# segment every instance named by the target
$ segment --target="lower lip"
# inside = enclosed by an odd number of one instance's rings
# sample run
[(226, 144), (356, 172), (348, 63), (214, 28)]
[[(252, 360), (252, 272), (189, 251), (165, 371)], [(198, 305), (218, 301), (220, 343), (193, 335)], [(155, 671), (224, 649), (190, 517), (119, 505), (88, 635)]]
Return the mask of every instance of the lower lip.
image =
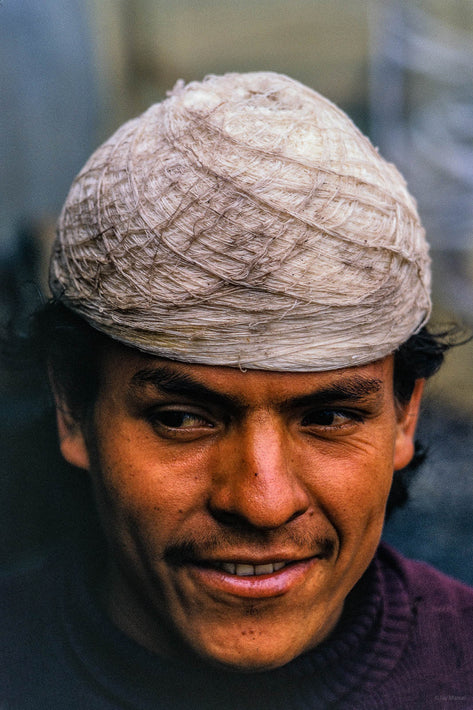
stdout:
[(218, 569), (202, 567), (195, 565), (186, 566), (199, 585), (205, 587), (211, 591), (223, 592), (238, 597), (252, 599), (262, 599), (280, 596), (285, 594), (303, 582), (309, 572), (316, 564), (321, 562), (321, 558), (316, 557), (291, 564), (274, 573), (255, 576), (239, 576), (230, 574)]

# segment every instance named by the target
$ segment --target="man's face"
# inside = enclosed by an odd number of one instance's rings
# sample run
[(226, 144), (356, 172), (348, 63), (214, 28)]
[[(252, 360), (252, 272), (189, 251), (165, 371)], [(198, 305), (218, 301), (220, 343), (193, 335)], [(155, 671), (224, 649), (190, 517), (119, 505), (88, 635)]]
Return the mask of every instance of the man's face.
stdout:
[(238, 670), (261, 670), (280, 666), (324, 640), (339, 621), (346, 596), (369, 565), (380, 537), (393, 471), (406, 466), (412, 455), (412, 441), (421, 388), (420, 382), (408, 407), (399, 412), (393, 394), (393, 357), (364, 366), (317, 373), (279, 373), (182, 364), (144, 356), (116, 345), (105, 355), (101, 387), (88, 432), (61, 420), (63, 453), (68, 460), (91, 471), (100, 516), (109, 541), (109, 566), (104, 586), (105, 602), (114, 621), (138, 642), (165, 656), (189, 655)]

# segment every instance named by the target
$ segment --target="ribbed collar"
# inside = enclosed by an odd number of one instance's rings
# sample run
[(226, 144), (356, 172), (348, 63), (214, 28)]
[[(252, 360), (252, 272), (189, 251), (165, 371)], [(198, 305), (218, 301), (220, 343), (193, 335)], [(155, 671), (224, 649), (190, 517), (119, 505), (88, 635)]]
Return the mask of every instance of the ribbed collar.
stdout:
[(97, 604), (82, 566), (64, 580), (62, 615), (68, 650), (81, 675), (85, 674), (98, 693), (109, 697), (113, 706), (146, 710), (216, 708), (227, 710), (255, 707), (259, 710), (301, 710), (305, 708), (351, 708), (350, 699), (362, 689), (366, 692), (382, 683), (398, 662), (407, 643), (411, 614), (406, 586), (396, 563), (396, 554), (381, 545), (377, 554), (366, 573), (348, 597), (341, 621), (329, 640), (283, 667), (274, 671), (252, 674), (230, 673), (211, 668), (194, 668), (181, 663), (164, 661), (132, 641), (113, 625)]

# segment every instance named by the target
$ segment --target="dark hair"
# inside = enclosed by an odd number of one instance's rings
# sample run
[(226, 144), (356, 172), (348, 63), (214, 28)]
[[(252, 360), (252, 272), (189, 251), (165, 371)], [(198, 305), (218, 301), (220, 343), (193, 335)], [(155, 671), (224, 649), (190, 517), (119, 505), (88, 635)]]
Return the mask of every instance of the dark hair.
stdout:
[[(453, 325), (436, 332), (427, 327), (423, 327), (419, 332), (413, 335), (398, 348), (394, 355), (394, 373), (393, 382), (394, 392), (397, 402), (401, 405), (406, 404), (411, 396), (417, 379), (427, 379), (434, 375), (442, 365), (446, 351), (452, 347), (464, 343), (469, 339), (458, 325)], [(388, 519), (394, 510), (405, 505), (409, 497), (409, 489), (411, 482), (419, 468), (426, 458), (427, 450), (419, 439), (415, 439), (414, 455), (410, 463), (402, 470), (395, 472), (391, 489), (387, 504), (386, 515)]]
[[(102, 334), (59, 302), (51, 301), (38, 310), (31, 318), (29, 334), (23, 339), (28, 343), (30, 352), (35, 354), (44, 368), (49, 368), (54, 374), (55, 383), (64, 396), (73, 415), (79, 420), (87, 416), (94, 404), (100, 385), (100, 366), (102, 354), (110, 341), (109, 337)], [(444, 359), (445, 352), (452, 346), (467, 341), (459, 336), (462, 330), (454, 326), (437, 332), (425, 327), (402, 344), (394, 354), (394, 395), (400, 405), (408, 403), (417, 379), (430, 377), (438, 371)], [(387, 515), (407, 502), (409, 485), (416, 471), (425, 458), (426, 452), (420, 443), (416, 441), (414, 458), (408, 466), (395, 474), (387, 506)]]

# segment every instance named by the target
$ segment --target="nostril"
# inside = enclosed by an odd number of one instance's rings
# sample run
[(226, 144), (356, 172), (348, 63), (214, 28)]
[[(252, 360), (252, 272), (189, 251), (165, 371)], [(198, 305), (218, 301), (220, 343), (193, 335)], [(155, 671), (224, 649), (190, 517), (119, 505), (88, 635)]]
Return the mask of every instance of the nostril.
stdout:
[(209, 508), (213, 518), (225, 528), (230, 528), (235, 531), (247, 532), (257, 530), (261, 532), (275, 530), (289, 524), (303, 513), (296, 512), (288, 519), (283, 522), (259, 519), (259, 520), (235, 512), (231, 512)]
[(296, 510), (287, 521), (287, 523), (289, 523), (301, 516), (305, 511), (305, 509), (301, 510)]
[(235, 512), (232, 512), (220, 509), (210, 506), (210, 512), (215, 520), (225, 527), (230, 527), (235, 530), (247, 530), (251, 527), (253, 527), (244, 516)]

